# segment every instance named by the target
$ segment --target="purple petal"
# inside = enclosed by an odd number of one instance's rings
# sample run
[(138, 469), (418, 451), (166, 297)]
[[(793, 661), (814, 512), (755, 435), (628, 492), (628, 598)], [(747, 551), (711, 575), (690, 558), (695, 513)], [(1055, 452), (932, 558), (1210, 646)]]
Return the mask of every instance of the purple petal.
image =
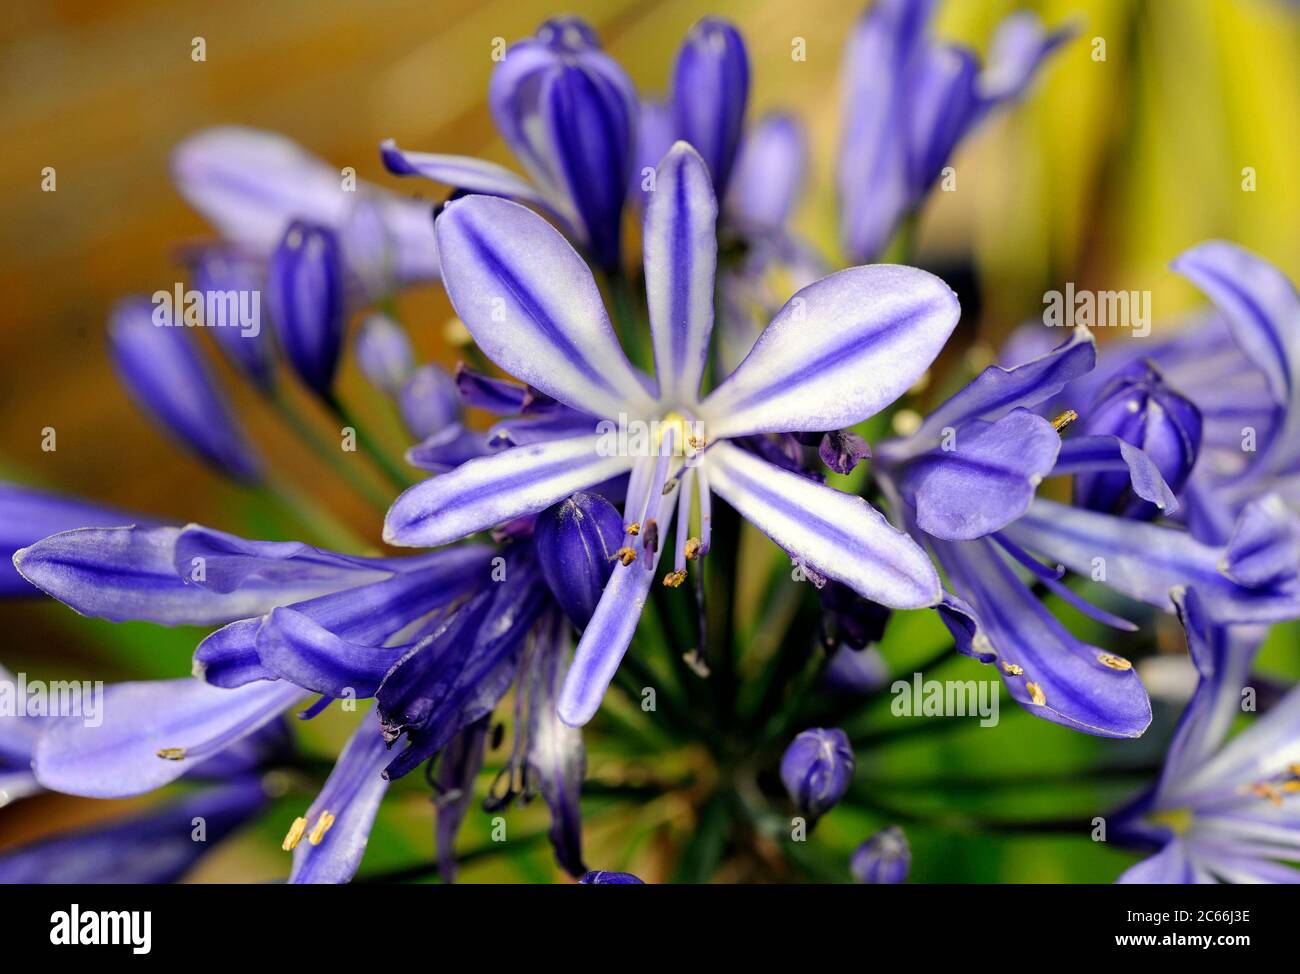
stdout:
[(520, 205), (487, 196), (472, 196), (449, 204), (436, 223), (446, 288), (456, 311), (481, 348), (500, 368), (569, 406), (598, 416), (615, 417), (622, 411), (648, 415), (654, 406), (620, 347), (589, 269), (565, 239), (540, 217)]
[(990, 424), (976, 419), (957, 430), (952, 451), (933, 450), (912, 462), (906, 469), (902, 483), (903, 494), (913, 500), (919, 527), (931, 536), (950, 541), (972, 540), (997, 531), (1021, 515), (1033, 499), (1039, 482), (1053, 469), (1062, 441), (1049, 421), (1020, 408)]
[(630, 873), (595, 870), (587, 873), (578, 882), (583, 885), (615, 884), (638, 885), (644, 885), (644, 881)]
[(1277, 497), (1271, 495), (1259, 501), (1253, 501), (1245, 507), (1228, 544), (1223, 569), (1225, 575), (1233, 581), (1251, 588), (1266, 587), (1294, 580), (1300, 567), (1294, 518)]
[[(109, 822), (0, 852), (0, 884), (56, 883), (81, 885), (101, 883), (124, 884), (170, 883), (179, 881), (206, 852), (254, 818), (266, 805), (267, 796), (259, 779), (245, 779), (127, 817), (114, 817)], [(203, 841), (194, 839), (197, 820), (203, 823)]]
[(398, 396), (407, 380), (415, 369), (414, 352), (410, 339), (405, 330), (391, 318), (381, 313), (372, 313), (362, 322), (354, 341), (354, 351), (359, 369), (372, 385), (393, 397)]
[(914, 202), (919, 201), (947, 164), (957, 144), (978, 121), (983, 107), (976, 93), (978, 61), (972, 52), (953, 45), (938, 45), (925, 48), (917, 57), (907, 81), (909, 100), (907, 121), (909, 178)]
[(860, 497), (845, 494), (778, 468), (727, 443), (717, 443), (705, 454), (710, 487), (798, 561), (818, 574), (843, 582), (865, 597), (892, 608), (917, 608), (935, 605), (943, 595), (936, 571), (923, 551), (905, 534), (897, 530)]
[(1182, 841), (1175, 839), (1164, 846), (1161, 851), (1125, 871), (1115, 882), (1123, 884), (1177, 884), (1210, 883), (1215, 881), (1203, 869), (1195, 865)]
[(291, 365), (307, 386), (323, 398), (329, 399), (342, 346), (345, 316), (341, 252), (336, 234), (325, 226), (296, 220), (289, 225), (281, 242), (272, 254), (268, 270), (268, 298), (278, 341)]
[(435, 832), (439, 877), (443, 883), (453, 883), (456, 877), (457, 867), (454, 845), (455, 839), (466, 813), (474, 803), (474, 786), (483, 762), (491, 717), (484, 717), (470, 725), (452, 738), (439, 754), (436, 781), (438, 790)]
[(182, 325), (179, 309), (167, 314), (170, 303), (157, 305), (142, 297), (124, 299), (115, 306), (108, 325), (110, 352), (116, 374), (136, 405), (180, 445), (196, 454), (212, 467), (240, 481), (253, 482), (261, 477), (261, 462), (243, 434), (228, 403)]
[[(39, 782), (48, 789), (81, 796), (103, 798), (131, 796), (155, 789), (202, 765), (203, 761), (262, 727), (303, 696), (301, 688), (278, 682), (259, 682), (234, 690), (216, 688), (195, 679), (116, 684), (104, 689), (101, 726), (90, 726), (79, 717), (64, 717), (49, 727), (37, 742), (33, 766)], [(179, 756), (174, 759), (160, 756), (160, 751)]]
[(781, 779), (792, 801), (800, 812), (814, 822), (838, 802), (851, 782), (855, 766), (854, 755), (847, 736), (843, 730), (814, 728), (799, 733), (784, 752), (780, 767)]
[(673, 113), (677, 137), (691, 144), (706, 162), (718, 198), (724, 198), (731, 172), (740, 143), (749, 89), (750, 73), (749, 59), (742, 36), (733, 24), (723, 18), (708, 16), (696, 23), (686, 35), (676, 57), (671, 85)]
[[(1172, 514), (1178, 510), (1179, 502), (1157, 466), (1141, 448), (1116, 436), (1108, 435), (1072, 437), (1063, 443), (1055, 466), (1051, 471), (1053, 476), (1111, 471), (1122, 471), (1128, 484), (1136, 495), (1154, 505), (1156, 509), (1166, 514)], [(1076, 491), (1085, 491), (1094, 484), (1090, 481), (1081, 484), (1076, 477)], [(1093, 503), (1084, 503), (1080, 505), (1096, 510)]]
[(274, 384), (274, 363), (273, 342), (268, 329), (262, 328), (261, 299), (264, 283), (264, 267), (262, 261), (230, 246), (212, 246), (201, 249), (190, 261), (192, 287), (204, 295), (205, 316), (215, 301), (226, 306), (226, 326), (211, 329), (218, 346), (232, 364), (260, 390), (269, 391)]
[(263, 620), (259, 617), (229, 623), (203, 639), (195, 649), (191, 675), (216, 687), (232, 689), (257, 681), (275, 679), (275, 674), (263, 664), (256, 648), (256, 637)]
[(1000, 102), (1019, 98), (1029, 86), (1039, 68), (1049, 55), (1075, 36), (1076, 28), (1071, 24), (1053, 31), (1047, 31), (1038, 17), (1030, 11), (1019, 11), (1004, 18), (991, 41), (987, 63), (979, 78), (980, 95), (987, 102)]
[[(388, 758), (387, 749), (373, 709), (354, 732), (337, 761), (322, 790), (305, 814), (307, 834), (294, 848), (290, 884), (336, 884), (349, 882), (355, 874), (364, 855), (374, 820), (389, 783), (382, 771)], [(334, 818), (317, 842), (315, 828), (326, 813)]]
[(718, 209), (708, 170), (699, 155), (687, 143), (677, 142), (660, 165), (646, 211), (644, 234), (644, 266), (649, 317), (654, 346), (656, 375), (662, 401), (690, 403), (697, 401), (713, 325), (714, 289), (717, 258), (716, 228)]
[(449, 427), (462, 421), (462, 405), (457, 384), (444, 369), (434, 364), (426, 364), (411, 372), (397, 392), (399, 408), (404, 425), (413, 437), (422, 440), (438, 435)]
[(429, 436), (421, 442), (409, 448), (405, 455), (406, 462), (415, 467), (435, 473), (446, 473), (471, 460), (489, 453), (488, 434), (468, 429), (456, 422)]
[(0, 481), (0, 597), (36, 595), (36, 591), (19, 573), (12, 563), (15, 552), (48, 536), (81, 527), (129, 525), (149, 521), (135, 515), (87, 501)]
[(384, 540), (392, 545), (432, 547), (439, 545), (541, 510), (576, 491), (585, 490), (631, 468), (633, 457), (600, 455), (601, 436), (585, 436), (514, 448), (466, 462), (451, 472), (415, 485), (397, 498), (385, 519)]
[(390, 139), (381, 143), (381, 158), (388, 171), (398, 176), (420, 176), (464, 192), (501, 197), (548, 208), (545, 198), (524, 179), (503, 166), (471, 157), (402, 150)]
[(910, 869), (911, 859), (910, 848), (902, 829), (896, 826), (891, 826), (877, 833), (855, 849), (850, 860), (850, 871), (858, 882), (869, 884), (899, 884), (906, 881)]
[(703, 408), (710, 438), (738, 436), (756, 432), (819, 431), (846, 428), (877, 413), (898, 398), (925, 372), (955, 327), (961, 313), (956, 296), (938, 277), (916, 269), (889, 264), (844, 269), (799, 291), (774, 318), (739, 367), (705, 401)]
[(759, 120), (750, 130), (742, 144), (725, 202), (726, 212), (744, 226), (772, 229), (783, 227), (790, 215), (802, 187), (807, 167), (806, 135), (798, 118), (792, 114), (774, 113)]
[(582, 629), (589, 623), (613, 569), (614, 555), (620, 546), (624, 535), (623, 518), (611, 502), (597, 494), (578, 492), (538, 515), (534, 530), (533, 543), (543, 575), (556, 600), (577, 628)]

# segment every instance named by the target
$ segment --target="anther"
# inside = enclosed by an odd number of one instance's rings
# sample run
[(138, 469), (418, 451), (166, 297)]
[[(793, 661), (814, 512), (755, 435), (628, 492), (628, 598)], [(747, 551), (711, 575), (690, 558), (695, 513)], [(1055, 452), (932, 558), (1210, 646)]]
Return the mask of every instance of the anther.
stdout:
[(664, 576), (663, 581), (664, 586), (670, 588), (675, 588), (680, 586), (685, 580), (688, 574), (683, 570), (678, 571), (674, 571)]
[(1253, 785), (1251, 790), (1255, 795), (1269, 800), (1272, 805), (1279, 806), (1283, 803), (1281, 794), (1276, 787), (1266, 782)]
[(1030, 694), (1031, 700), (1034, 705), (1041, 706), (1045, 705), (1046, 699), (1044, 692), (1038, 684), (1029, 681), (1025, 686)]
[(685, 558), (689, 560), (696, 560), (700, 555), (702, 544), (699, 538), (692, 537), (687, 540), (684, 549)]
[(293, 851), (301, 840), (305, 831), (307, 824), (307, 819), (303, 817), (296, 817), (285, 837), (282, 843), (282, 850), (288, 852)]
[(1108, 653), (1100, 653), (1097, 658), (1103, 665), (1114, 670), (1125, 671), (1133, 669), (1131, 661), (1119, 656)]
[(626, 533), (631, 536), (637, 536), (640, 532), (641, 526), (640, 522), (633, 522), (627, 526)]
[(637, 559), (637, 552), (633, 548), (624, 546), (616, 551), (610, 560), (618, 560), (624, 567), (628, 566)]
[(173, 761), (183, 760), (186, 756), (186, 749), (183, 747), (170, 747), (159, 749), (155, 754), (160, 758)]
[(1072, 409), (1066, 409), (1050, 422), (1054, 429), (1059, 434), (1079, 418), (1078, 413)]
[(335, 822), (335, 816), (327, 810), (321, 812), (316, 824), (308, 838), (311, 845), (316, 846), (320, 844), (326, 834)]
[(645, 550), (649, 552), (654, 552), (658, 550), (659, 542), (659, 535), (657, 521), (653, 519), (649, 519), (646, 523), (642, 545)]
[(1004, 660), (1000, 662), (1003, 669), (1007, 674), (1014, 676), (1018, 676), (1024, 673), (1022, 666)]

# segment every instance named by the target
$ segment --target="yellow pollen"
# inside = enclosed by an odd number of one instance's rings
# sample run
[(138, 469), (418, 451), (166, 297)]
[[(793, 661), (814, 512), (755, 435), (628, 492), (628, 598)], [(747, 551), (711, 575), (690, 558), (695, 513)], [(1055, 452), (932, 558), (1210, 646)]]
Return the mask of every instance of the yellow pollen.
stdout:
[(1177, 835), (1182, 835), (1191, 827), (1193, 820), (1193, 814), (1189, 809), (1183, 808), (1157, 812), (1148, 816), (1151, 822), (1168, 827)]
[(1072, 409), (1067, 409), (1051, 421), (1054, 430), (1060, 433), (1079, 418), (1078, 413)]
[(316, 846), (320, 844), (325, 835), (335, 822), (335, 816), (327, 810), (323, 810), (320, 815), (315, 826), (308, 837), (309, 844)]
[(694, 450), (699, 451), (704, 449), (707, 445), (708, 441), (706, 437), (695, 435), (691, 435), (688, 439), (688, 443)]
[(687, 560), (695, 560), (699, 557), (702, 546), (702, 543), (699, 538), (690, 537), (685, 544), (684, 553)]
[(288, 852), (292, 851), (296, 848), (304, 834), (307, 824), (307, 819), (303, 817), (296, 817), (285, 837), (282, 843), (282, 850)]
[(1288, 768), (1289, 771), (1293, 776), (1300, 777), (1300, 763), (1291, 763)]
[(1031, 700), (1034, 705), (1043, 706), (1046, 702), (1046, 697), (1041, 687), (1037, 684), (1029, 681), (1025, 686), (1030, 694)]
[(685, 580), (688, 574), (683, 570), (681, 571), (674, 571), (664, 576), (663, 581), (664, 587), (673, 588), (679, 587)]
[(632, 547), (622, 547), (616, 551), (610, 560), (619, 560), (623, 566), (628, 566), (636, 560), (637, 552)]
[(636, 536), (640, 533), (641, 527), (640, 522), (633, 522), (626, 528), (626, 533), (631, 536)]
[(1251, 792), (1259, 797), (1267, 799), (1272, 805), (1279, 806), (1282, 804), (1282, 796), (1278, 789), (1273, 785), (1266, 782), (1256, 784), (1251, 787)]
[(1098, 660), (1105, 666), (1114, 670), (1125, 671), (1132, 669), (1132, 663), (1128, 660), (1119, 656), (1107, 653), (1102, 653), (1098, 655)]
[(1007, 674), (1014, 676), (1019, 676), (1024, 672), (1022, 667), (1016, 664), (1004, 660), (1000, 662), (1003, 669)]
[(175, 761), (183, 760), (186, 756), (186, 749), (183, 747), (170, 747), (159, 749), (156, 753), (158, 757), (168, 760)]
[(1281, 784), (1280, 789), (1282, 792), (1287, 794), (1300, 792), (1300, 779), (1291, 779)]

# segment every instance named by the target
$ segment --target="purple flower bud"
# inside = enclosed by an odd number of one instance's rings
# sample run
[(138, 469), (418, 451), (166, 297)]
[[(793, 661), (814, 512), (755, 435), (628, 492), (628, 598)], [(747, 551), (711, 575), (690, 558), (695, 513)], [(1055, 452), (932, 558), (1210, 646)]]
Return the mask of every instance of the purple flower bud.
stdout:
[(780, 775), (788, 793), (800, 812), (814, 822), (837, 802), (848, 788), (854, 769), (854, 756), (846, 734), (838, 728), (827, 729), (815, 728), (800, 733), (786, 749), (781, 762)]
[(599, 48), (594, 32), (584, 23), (571, 17), (544, 22), (536, 37), (513, 45), (494, 72), (489, 92), (490, 107), (498, 129), (566, 226), (603, 268), (619, 266), (622, 211), (629, 183), (635, 147), (638, 109), (635, 88), (622, 68)]
[(250, 483), (261, 477), (261, 463), (240, 429), (232, 410), (211, 375), (185, 328), (174, 324), (163, 306), (156, 306), (141, 296), (120, 301), (110, 316), (109, 333), (110, 353), (117, 375), (137, 406), (175, 439), (218, 470), (238, 480)]
[(719, 17), (704, 17), (690, 29), (678, 52), (672, 78), (672, 103), (677, 137), (689, 142), (703, 157), (711, 172), (717, 197), (723, 199), (740, 143), (749, 88), (749, 61), (743, 38), (733, 24)]
[(361, 325), (354, 341), (354, 349), (359, 369), (371, 384), (393, 397), (398, 397), (415, 368), (412, 344), (405, 330), (387, 315), (375, 313), (368, 316)]
[(271, 257), (268, 278), (268, 296), (277, 337), (291, 365), (307, 385), (322, 398), (329, 398), (341, 351), (344, 323), (344, 298), (341, 254), (336, 234), (326, 227), (294, 220)]
[[(274, 383), (273, 343), (263, 324), (262, 286), (262, 264), (232, 247), (213, 246), (202, 249), (191, 261), (191, 280), (193, 288), (204, 295), (205, 310), (219, 303), (227, 309), (225, 326), (211, 328), (218, 346), (231, 364), (261, 390), (268, 391)], [(230, 311), (249, 312), (249, 322), (235, 315)]]
[[(1142, 449), (1154, 463), (1174, 494), (1181, 490), (1192, 470), (1200, 447), (1202, 423), (1199, 411), (1191, 402), (1165, 384), (1159, 372), (1148, 362), (1137, 362), (1116, 376), (1099, 394), (1096, 403), (1084, 419), (1083, 432), (1089, 435), (1112, 435)], [(1132, 495), (1130, 474), (1121, 471), (1079, 472), (1074, 479), (1075, 503), (1092, 510), (1131, 516), (1155, 516), (1155, 507)]]
[(609, 884), (644, 884), (643, 880), (630, 873), (594, 870), (586, 873), (578, 882), (584, 885)]
[(552, 592), (575, 626), (582, 630), (589, 622), (612, 571), (614, 556), (623, 539), (623, 521), (614, 505), (598, 493), (577, 493), (539, 514), (534, 529), (534, 544), (543, 574)]
[(857, 882), (872, 884), (899, 884), (904, 882), (908, 875), (911, 860), (910, 849), (903, 831), (898, 826), (891, 826), (879, 832), (860, 845), (851, 855), (850, 870)]
[(437, 365), (429, 364), (415, 369), (408, 377), (398, 393), (398, 405), (404, 424), (416, 440), (424, 440), (454, 423), (460, 422), (462, 412), (460, 396), (456, 382), (447, 372)]

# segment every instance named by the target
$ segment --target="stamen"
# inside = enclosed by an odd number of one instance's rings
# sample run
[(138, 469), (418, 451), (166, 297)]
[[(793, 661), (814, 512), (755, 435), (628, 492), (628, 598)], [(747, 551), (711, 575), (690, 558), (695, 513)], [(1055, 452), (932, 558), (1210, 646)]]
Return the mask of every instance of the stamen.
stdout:
[(169, 747), (160, 749), (156, 753), (159, 758), (174, 761), (179, 761), (185, 759), (187, 752), (185, 747)]
[(702, 544), (699, 538), (693, 537), (689, 537), (684, 547), (684, 557), (688, 560), (695, 560), (700, 556)]
[(323, 810), (308, 838), (309, 843), (314, 846), (318, 846), (335, 821), (335, 816), (327, 810)]
[(675, 573), (684, 579), (686, 574), (686, 548), (690, 527), (690, 518), (693, 498), (692, 496), (695, 482), (693, 469), (687, 469), (682, 478), (683, 482), (682, 489), (677, 499), (676, 522), (676, 537), (674, 565)]
[(616, 551), (610, 560), (619, 560), (624, 567), (631, 565), (637, 558), (637, 552), (632, 547), (622, 547)]
[(631, 536), (636, 536), (640, 533), (641, 527), (640, 522), (633, 522), (627, 526), (626, 533)]
[(665, 575), (663, 579), (663, 586), (670, 588), (674, 588), (678, 587), (686, 580), (687, 574), (684, 570), (678, 570)]
[(1022, 667), (1016, 664), (1003, 660), (1000, 664), (1005, 672), (1010, 675), (1015, 676), (1021, 675), (1024, 671)]
[(303, 817), (296, 817), (282, 843), (282, 851), (291, 852), (296, 848), (304, 834), (307, 824), (307, 819)]
[(1066, 409), (1050, 422), (1054, 430), (1060, 433), (1079, 418), (1078, 413), (1072, 409)]
[(658, 551), (659, 545), (659, 537), (658, 522), (654, 519), (649, 519), (645, 525), (645, 532), (642, 541), (642, 546), (647, 552), (652, 554)]
[(1105, 666), (1112, 669), (1122, 671), (1131, 670), (1133, 664), (1128, 660), (1122, 657), (1108, 653), (1100, 653), (1097, 659)]
[(1039, 706), (1045, 705), (1046, 699), (1044, 692), (1038, 684), (1031, 682), (1027, 682), (1026, 688), (1030, 694), (1032, 703)]
[(1266, 799), (1276, 807), (1282, 805), (1282, 796), (1278, 789), (1272, 784), (1266, 782), (1262, 782), (1252, 786), (1251, 791), (1256, 795)]
[(686, 664), (695, 674), (701, 678), (709, 678), (711, 671), (704, 659), (699, 653), (697, 649), (693, 649), (683, 654), (682, 659)]
[(710, 548), (711, 538), (711, 492), (705, 466), (701, 465), (695, 468), (698, 488), (698, 498), (700, 514), (700, 548), (698, 554), (702, 556), (707, 554)]

